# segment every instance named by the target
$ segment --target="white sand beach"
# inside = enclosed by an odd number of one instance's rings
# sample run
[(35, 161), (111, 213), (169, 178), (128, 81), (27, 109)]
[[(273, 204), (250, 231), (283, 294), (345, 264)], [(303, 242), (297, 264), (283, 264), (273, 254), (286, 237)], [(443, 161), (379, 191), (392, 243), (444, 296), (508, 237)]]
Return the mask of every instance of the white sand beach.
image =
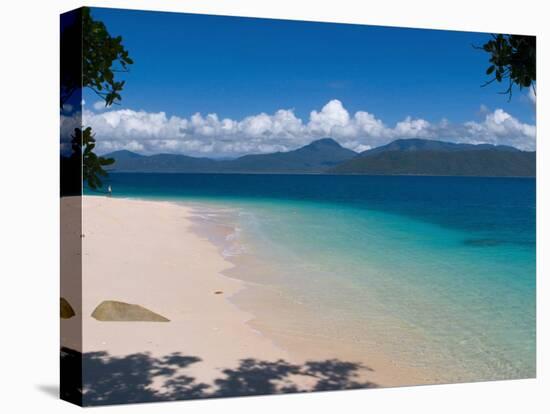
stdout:
[[(310, 338), (295, 337), (286, 343), (296, 345), (286, 348), (269, 336), (268, 326), (263, 333), (255, 329), (263, 324), (253, 322), (254, 315), (243, 311), (230, 300), (231, 296), (248, 286), (243, 282), (223, 274), (235, 266), (223, 257), (216, 246), (193, 230), (192, 208), (176, 203), (84, 196), (83, 200), (82, 237), (83, 295), (82, 302), (82, 349), (77, 338), (68, 334), (70, 324), (75, 324), (76, 318), (62, 320), (63, 345), (84, 353), (106, 352), (111, 356), (121, 357), (138, 353), (147, 353), (156, 358), (161, 358), (173, 353), (200, 358), (200, 361), (185, 368), (185, 373), (200, 382), (211, 383), (225, 369), (236, 367), (243, 359), (252, 358), (259, 361), (272, 361), (283, 360), (301, 364), (308, 360), (322, 360), (333, 359), (363, 363), (373, 370), (358, 370), (358, 379), (382, 386), (391, 386), (422, 383), (422, 379), (382, 356), (354, 352), (339, 346), (337, 338), (330, 345), (317, 343)], [(91, 315), (95, 308), (105, 299), (140, 305), (169, 319), (169, 322), (108, 322), (95, 320)], [(301, 389), (307, 390), (314, 379), (298, 375), (295, 380)], [(368, 361), (349, 358), (362, 357), (368, 355)], [(67, 299), (71, 302), (71, 292), (66, 291)], [(63, 202), (71, 202), (70, 197)]]

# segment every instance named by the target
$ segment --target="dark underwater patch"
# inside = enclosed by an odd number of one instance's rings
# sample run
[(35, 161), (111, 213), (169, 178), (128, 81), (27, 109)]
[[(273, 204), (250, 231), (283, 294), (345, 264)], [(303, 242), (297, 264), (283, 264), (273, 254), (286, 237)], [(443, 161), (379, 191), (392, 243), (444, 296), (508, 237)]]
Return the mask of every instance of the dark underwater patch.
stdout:
[(462, 242), (468, 246), (483, 247), (489, 247), (501, 245), (505, 243), (505, 242), (500, 240), (488, 238), (473, 238), (471, 239), (466, 239)]

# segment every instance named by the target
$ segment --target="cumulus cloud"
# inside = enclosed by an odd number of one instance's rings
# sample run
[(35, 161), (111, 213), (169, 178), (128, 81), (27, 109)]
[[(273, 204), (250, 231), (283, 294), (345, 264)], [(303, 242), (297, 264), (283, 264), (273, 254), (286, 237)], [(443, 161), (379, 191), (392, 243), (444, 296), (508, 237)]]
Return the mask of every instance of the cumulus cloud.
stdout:
[(83, 124), (92, 127), (96, 135), (98, 151), (103, 153), (121, 149), (127, 149), (147, 154), (163, 152), (178, 153), (199, 156), (237, 156), (248, 153), (263, 153), (292, 150), (319, 138), (332, 137), (342, 145), (358, 152), (381, 145), (400, 138), (415, 138), (438, 139), (456, 142), (506, 144), (529, 150), (535, 150), (535, 126), (523, 123), (501, 109), (491, 111), (484, 107), (484, 120), (454, 124), (445, 119), (435, 123), (419, 118), (408, 116), (394, 125), (388, 125), (370, 112), (360, 111), (350, 114), (341, 101), (335, 99), (330, 101), (319, 110), (312, 110), (307, 120), (299, 119), (292, 109), (281, 109), (272, 114), (262, 113), (245, 117), (239, 120), (221, 118), (216, 114), (204, 115), (197, 113), (189, 117), (168, 116), (163, 112), (153, 113), (128, 109), (93, 111), (85, 108), (83, 112)]
[(484, 104), (481, 104), (479, 109), (478, 112), (479, 115), (483, 115), (489, 112), (490, 111), (488, 107)]
[(466, 135), (472, 137), (470, 142), (479, 143), (486, 143), (511, 145), (523, 149), (535, 150), (536, 126), (523, 123), (501, 109), (496, 109), (494, 112), (487, 114), (484, 121), (480, 123), (474, 122), (469, 122), (465, 123)]
[(93, 106), (94, 110), (99, 111), (106, 109), (105, 101), (98, 101), (93, 104)]
[(67, 156), (71, 155), (72, 151), (72, 147), (71, 143), (72, 139), (72, 135), (76, 128), (81, 128), (81, 112), (76, 110), (73, 114), (68, 114), (62, 113), (60, 117), (60, 150), (61, 154)]

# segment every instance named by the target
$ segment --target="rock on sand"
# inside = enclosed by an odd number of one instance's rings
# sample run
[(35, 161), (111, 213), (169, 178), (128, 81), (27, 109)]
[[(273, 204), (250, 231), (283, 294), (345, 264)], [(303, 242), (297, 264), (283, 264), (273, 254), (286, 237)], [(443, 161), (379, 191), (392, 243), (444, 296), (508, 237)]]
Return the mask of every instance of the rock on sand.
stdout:
[(166, 318), (139, 305), (110, 300), (107, 300), (100, 303), (94, 310), (91, 316), (97, 320), (102, 321), (136, 321), (159, 322), (169, 322), (169, 319)]

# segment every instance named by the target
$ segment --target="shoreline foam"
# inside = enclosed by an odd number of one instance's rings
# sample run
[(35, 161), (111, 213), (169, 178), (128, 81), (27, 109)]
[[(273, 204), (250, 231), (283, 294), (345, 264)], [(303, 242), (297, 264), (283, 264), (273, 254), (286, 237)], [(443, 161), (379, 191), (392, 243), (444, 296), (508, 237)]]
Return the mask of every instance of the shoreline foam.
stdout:
[[(269, 263), (260, 261), (248, 254), (243, 246), (238, 247), (239, 254), (225, 255), (224, 252), (234, 248), (231, 244), (239, 241), (238, 236), (242, 231), (231, 218), (231, 214), (238, 214), (237, 208), (193, 203), (191, 207), (193, 214), (191, 219), (196, 225), (190, 229), (200, 235), (206, 237), (217, 247), (219, 251), (233, 266), (221, 272), (226, 276), (244, 283), (243, 288), (226, 299), (253, 316), (247, 323), (251, 328), (270, 339), (275, 345), (286, 351), (292, 361), (304, 361), (308, 359), (336, 359), (356, 361), (372, 369), (368, 377), (381, 386), (419, 385), (438, 382), (420, 371), (404, 366), (400, 366), (399, 362), (379, 351), (358, 349), (357, 345), (333, 338), (305, 334), (303, 330), (293, 330), (289, 323), (291, 316), (293, 320), (300, 319), (305, 323), (312, 318), (300, 311), (301, 303), (293, 303), (292, 299), (278, 291), (270, 288), (268, 277), (261, 281), (254, 281), (255, 277), (251, 277), (251, 273), (259, 274), (271, 271)], [(272, 316), (280, 313), (282, 308), (287, 313), (296, 312), (288, 318)], [(199, 209), (209, 209), (206, 215)]]
[[(112, 356), (126, 356), (139, 353), (162, 357), (175, 352), (198, 357), (201, 361), (186, 369), (186, 373), (209, 384), (224, 370), (248, 358), (264, 361), (283, 360), (299, 364), (314, 360), (351, 361), (367, 368), (359, 376), (379, 386), (395, 386), (431, 383), (417, 373), (382, 354), (368, 350), (356, 350), (352, 344), (328, 338), (307, 336), (279, 324), (284, 318), (262, 318), (268, 313), (281, 312), (288, 304), (288, 300), (238, 276), (243, 271), (242, 254), (223, 256), (224, 245), (215, 243), (226, 240), (237, 230), (223, 221), (214, 223), (208, 211), (202, 218), (210, 221), (210, 227), (201, 225), (198, 215), (204, 213), (202, 204), (86, 196), (83, 200), (83, 293), (83, 353), (106, 352)], [(169, 318), (170, 323), (98, 322), (89, 315), (102, 300), (120, 300), (144, 306)], [(286, 312), (297, 309), (291, 306)]]

